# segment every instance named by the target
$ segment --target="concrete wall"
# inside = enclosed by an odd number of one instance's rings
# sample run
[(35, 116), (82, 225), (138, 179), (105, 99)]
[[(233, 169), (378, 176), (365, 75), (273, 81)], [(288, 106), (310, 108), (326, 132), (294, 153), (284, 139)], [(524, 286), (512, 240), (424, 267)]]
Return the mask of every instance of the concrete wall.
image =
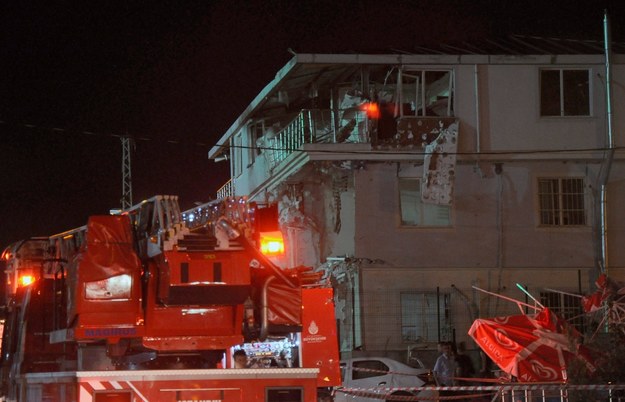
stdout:
[(537, 177), (564, 176), (568, 175), (584, 177), (590, 185), (597, 170), (597, 165), (584, 163), (574, 164), (535, 161), (530, 163), (510, 162), (503, 163), (501, 175), (491, 173), (486, 177), (472, 165), (457, 165), (451, 227), (427, 227), (401, 226), (397, 182), (398, 171), (404, 165), (393, 163), (369, 164), (367, 169), (356, 173), (355, 187), (356, 201), (355, 219), (356, 227), (356, 254), (360, 257), (385, 260), (392, 266), (437, 267), (498, 267), (499, 260), (505, 267), (589, 267), (593, 265), (592, 207), (593, 199), (590, 189), (586, 198), (589, 215), (587, 219), (588, 226), (569, 228), (540, 228), (538, 220), (536, 190)]
[(605, 131), (605, 94), (601, 80), (597, 75), (598, 66), (575, 66), (575, 68), (591, 67), (592, 84), (591, 89), (591, 117), (540, 117), (540, 70), (542, 66), (531, 65), (507, 66), (488, 66), (488, 92), (484, 94), (484, 110), (489, 123), (489, 130), (485, 130), (482, 137), (489, 146), (482, 149), (497, 150), (572, 149), (601, 147), (605, 145), (602, 135)]
[[(467, 341), (466, 332), (472, 323), (463, 294), (475, 305), (480, 316), (512, 314), (520, 312), (516, 305), (475, 291), (473, 285), (521, 300), (526, 298), (516, 287), (516, 283), (523, 284), (538, 297), (540, 291), (549, 288), (573, 293), (594, 291), (595, 237), (592, 226), (594, 199), (592, 188), (598, 172), (598, 165), (593, 163), (564, 163), (556, 161), (536, 161), (526, 162), (511, 161), (503, 163), (501, 174), (484, 174), (473, 165), (458, 165), (451, 227), (445, 228), (401, 227), (399, 219), (398, 175), (419, 175), (420, 166), (391, 163), (370, 164), (355, 174), (355, 210), (356, 256), (379, 262), (361, 267), (361, 294), (365, 338), (364, 346), (368, 353), (397, 353), (408, 347), (401, 339), (400, 292), (408, 290), (450, 293), (452, 297), (452, 322), (458, 341)], [(536, 179), (543, 176), (570, 176), (585, 177), (588, 186), (586, 200), (588, 214), (586, 227), (540, 228), (537, 214)], [(609, 233), (611, 273), (617, 277), (622, 274), (625, 261), (621, 245), (625, 240), (622, 209), (614, 206), (623, 202), (625, 194), (623, 165), (619, 163), (614, 168), (612, 186), (610, 201), (614, 212), (610, 214)]]

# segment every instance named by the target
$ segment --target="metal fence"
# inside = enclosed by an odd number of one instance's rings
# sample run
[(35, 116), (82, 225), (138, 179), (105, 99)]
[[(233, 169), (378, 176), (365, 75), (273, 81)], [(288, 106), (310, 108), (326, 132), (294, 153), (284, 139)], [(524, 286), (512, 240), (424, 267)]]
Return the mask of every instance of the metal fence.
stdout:
[[(467, 333), (476, 318), (504, 316), (520, 314), (518, 306), (513, 303), (501, 303), (495, 298), (483, 298), (480, 305), (464, 295), (465, 290), (453, 287), (427, 290), (411, 289), (382, 289), (365, 291), (360, 293), (358, 313), (360, 317), (360, 324), (364, 337), (362, 344), (356, 343), (355, 346), (362, 346), (364, 350), (391, 351), (405, 350), (414, 346), (425, 355), (423, 360), (427, 361), (429, 349), (435, 353), (431, 357), (436, 357), (436, 345), (439, 341), (471, 341)], [(563, 296), (555, 293), (556, 298), (547, 298), (551, 293), (541, 292), (541, 302), (575, 326), (582, 333), (589, 328), (588, 324), (584, 326), (585, 317), (580, 313), (580, 306), (569, 303), (555, 303)], [(348, 319), (354, 316), (354, 312), (346, 312)], [(468, 349), (473, 349), (470, 342), (467, 342)], [(344, 296), (349, 297), (348, 291)]]
[[(506, 383), (502, 384), (465, 386), (442, 387), (437, 386), (415, 387), (373, 388), (369, 389), (361, 388), (346, 388), (340, 387), (335, 389), (335, 393), (343, 393), (353, 397), (363, 397), (388, 401), (477, 401), (525, 402), (616, 402), (625, 401), (625, 384), (587, 384), (583, 385), (539, 383), (531, 384)], [(427, 395), (431, 395), (431, 391), (438, 391), (439, 397), (433, 397), (417, 396), (421, 391), (428, 391)], [(411, 392), (412, 396), (404, 395)]]

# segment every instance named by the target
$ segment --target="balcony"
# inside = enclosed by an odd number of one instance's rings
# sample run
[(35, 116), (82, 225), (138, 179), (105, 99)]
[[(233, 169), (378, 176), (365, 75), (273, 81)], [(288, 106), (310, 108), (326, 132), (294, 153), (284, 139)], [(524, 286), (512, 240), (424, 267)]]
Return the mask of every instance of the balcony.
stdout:
[(336, 119), (337, 124), (333, 124), (333, 114), (332, 110), (314, 109), (303, 109), (281, 129), (273, 128), (267, 130), (263, 136), (258, 139), (257, 144), (265, 158), (271, 172), (295, 151), (301, 151), (303, 144), (316, 144), (320, 143), (333, 144), (370, 144), (372, 149), (377, 150), (400, 151), (404, 152), (411, 150), (422, 152), (427, 144), (431, 143), (441, 131), (458, 120), (454, 117), (427, 116), (404, 116), (396, 118), (382, 114), (379, 118), (373, 119), (368, 118), (367, 113), (359, 108), (339, 110), (340, 118)]
[(303, 109), (280, 130), (270, 129), (258, 140), (257, 144), (264, 155), (271, 171), (296, 150), (301, 150), (302, 144), (327, 143), (369, 143), (370, 124), (364, 112), (356, 111), (348, 115), (344, 112), (337, 124), (333, 124), (333, 111), (325, 109)]
[(225, 199), (229, 197), (233, 197), (235, 194), (234, 182), (231, 180), (229, 180), (217, 190), (216, 195), (216, 196), (218, 200), (223, 199)]

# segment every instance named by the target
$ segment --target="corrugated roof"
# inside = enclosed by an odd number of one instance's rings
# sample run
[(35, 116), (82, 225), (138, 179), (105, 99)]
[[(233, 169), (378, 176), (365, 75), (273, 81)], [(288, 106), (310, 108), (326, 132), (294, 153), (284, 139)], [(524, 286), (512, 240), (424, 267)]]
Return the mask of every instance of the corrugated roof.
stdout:
[[(587, 40), (556, 38), (550, 38), (521, 35), (510, 35), (506, 38), (484, 39), (479, 42), (448, 43), (442, 43), (435, 46), (416, 46), (412, 49), (394, 50), (406, 54), (437, 54), (452, 55), (465, 54), (488, 55), (552, 55), (575, 54), (604, 54), (604, 42), (600, 40)], [(625, 43), (612, 41), (612, 49), (613, 53), (625, 54)]]

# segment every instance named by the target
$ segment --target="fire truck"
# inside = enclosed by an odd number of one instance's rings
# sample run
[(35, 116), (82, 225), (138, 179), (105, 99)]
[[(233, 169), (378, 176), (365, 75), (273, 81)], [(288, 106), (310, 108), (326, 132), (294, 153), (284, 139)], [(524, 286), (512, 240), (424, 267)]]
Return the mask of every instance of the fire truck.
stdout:
[[(6, 276), (4, 333), (2, 337), (1, 390), (5, 401), (136, 401), (305, 402), (325, 399), (331, 387), (340, 385), (339, 361), (332, 289), (322, 284), (321, 275), (306, 267), (281, 268), (272, 261), (271, 252), (279, 252), (281, 247), (276, 207), (261, 207), (240, 197), (208, 203), (182, 213), (176, 196), (155, 196), (117, 214), (89, 216), (87, 225), (48, 237), (35, 237), (12, 244), (3, 252)], [(255, 363), (254, 368), (232, 369), (232, 351), (243, 348)]]

